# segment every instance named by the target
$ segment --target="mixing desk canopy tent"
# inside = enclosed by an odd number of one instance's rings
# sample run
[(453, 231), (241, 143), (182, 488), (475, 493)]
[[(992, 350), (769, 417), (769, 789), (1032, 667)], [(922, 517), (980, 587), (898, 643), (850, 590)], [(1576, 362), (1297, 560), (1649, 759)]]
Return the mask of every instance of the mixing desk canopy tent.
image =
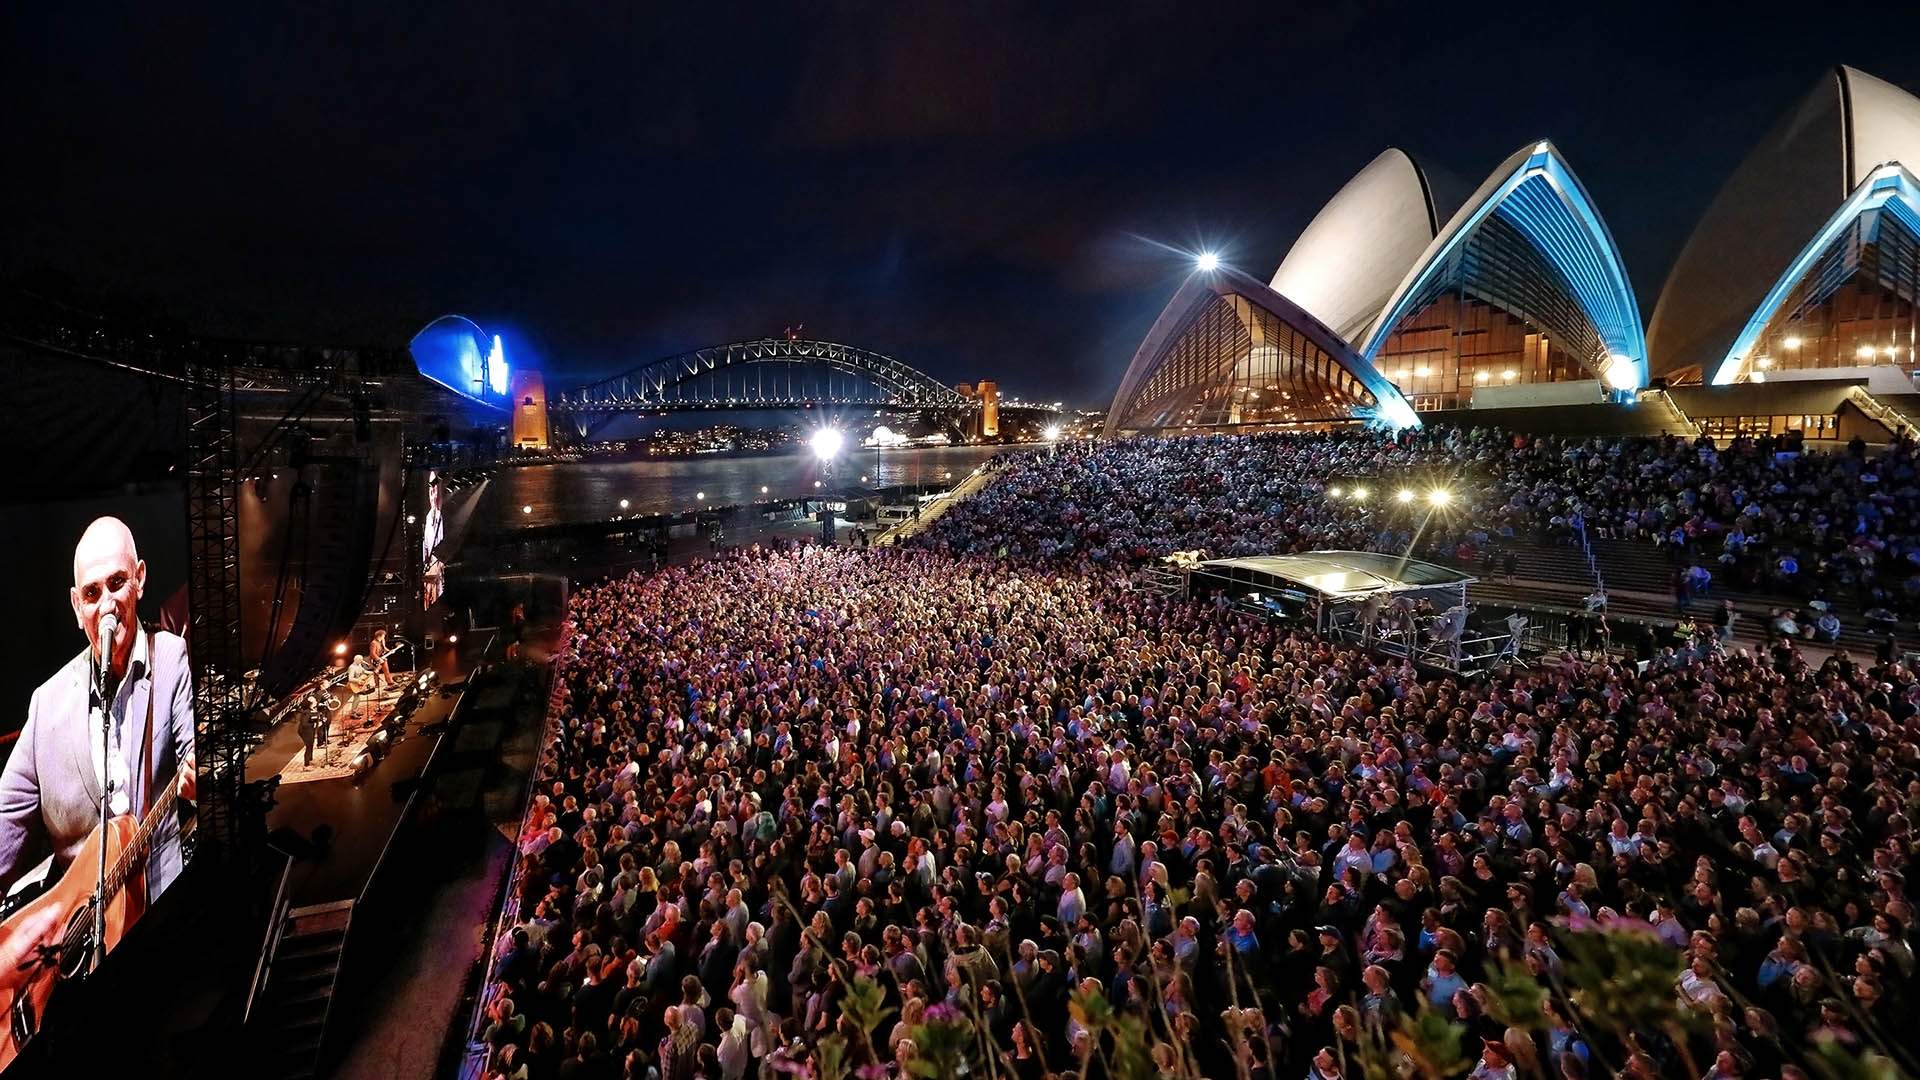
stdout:
[(1373, 552), (1338, 550), (1286, 555), (1257, 556), (1203, 561), (1188, 571), (1187, 594), (1200, 597), (1221, 590), (1235, 602), (1308, 623), (1322, 633), (1373, 624), (1381, 608), (1398, 603), (1413, 604), (1425, 599), (1431, 611), (1466, 613), (1466, 588), (1477, 579), (1454, 569), (1413, 558)]
[(1463, 601), (1466, 587), (1477, 579), (1457, 570), (1421, 560), (1380, 553), (1356, 551), (1322, 551), (1291, 555), (1272, 555), (1203, 561), (1193, 572), (1196, 588), (1290, 590), (1328, 601), (1358, 601), (1375, 594), (1428, 594), (1436, 605), (1442, 600)]

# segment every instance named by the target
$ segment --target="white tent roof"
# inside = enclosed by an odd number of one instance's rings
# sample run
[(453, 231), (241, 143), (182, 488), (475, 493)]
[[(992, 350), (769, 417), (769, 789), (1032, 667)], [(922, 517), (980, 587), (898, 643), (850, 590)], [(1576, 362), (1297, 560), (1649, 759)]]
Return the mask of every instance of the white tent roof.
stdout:
[(1431, 562), (1380, 553), (1353, 551), (1323, 551), (1292, 555), (1273, 555), (1203, 561), (1197, 572), (1222, 574), (1247, 573), (1267, 575), (1333, 598), (1357, 597), (1379, 592), (1462, 587), (1477, 580), (1469, 575)]

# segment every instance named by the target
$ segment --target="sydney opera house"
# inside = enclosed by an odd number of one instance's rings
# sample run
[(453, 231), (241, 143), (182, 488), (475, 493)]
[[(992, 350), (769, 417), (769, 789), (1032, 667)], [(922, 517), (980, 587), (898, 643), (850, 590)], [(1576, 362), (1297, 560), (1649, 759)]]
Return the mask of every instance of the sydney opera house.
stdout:
[(1506, 410), (1545, 407), (1598, 428), (1728, 432), (1801, 430), (1812, 439), (1916, 433), (1916, 297), (1920, 290), (1920, 99), (1871, 75), (1843, 66), (1827, 74), (1751, 152), (1714, 199), (1675, 262), (1647, 323), (1600, 208), (1558, 146), (1544, 139), (1519, 148), (1458, 199), (1408, 152), (1388, 148), (1363, 168), (1313, 217), (1266, 283), (1226, 266), (1192, 272), (1149, 331), (1118, 387), (1107, 421), (1108, 433), (1259, 429), (1360, 424), (1403, 427), (1442, 417), (1469, 423)]

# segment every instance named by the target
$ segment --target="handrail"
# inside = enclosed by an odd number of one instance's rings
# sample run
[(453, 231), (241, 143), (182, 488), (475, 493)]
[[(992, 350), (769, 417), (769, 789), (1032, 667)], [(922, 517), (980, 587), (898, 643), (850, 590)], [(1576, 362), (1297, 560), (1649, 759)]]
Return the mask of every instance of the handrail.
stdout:
[(1655, 388), (1642, 391), (1640, 396), (1642, 400), (1657, 398), (1664, 404), (1682, 430), (1689, 436), (1696, 437), (1701, 433), (1697, 424), (1679, 408), (1666, 389)]
[(285, 925), (286, 913), (290, 905), (289, 889), (293, 859), (284, 852), (276, 852), (283, 860), (274, 900), (270, 906), (265, 938), (249, 989), (243, 1015), (243, 1026), (251, 1020), (253, 1010), (263, 989), (271, 975), (272, 960), (276, 953)]
[(1848, 388), (1848, 400), (1863, 412), (1896, 434), (1911, 439), (1920, 440), (1920, 427), (1914, 421), (1883, 403), (1864, 387), (1856, 384)]

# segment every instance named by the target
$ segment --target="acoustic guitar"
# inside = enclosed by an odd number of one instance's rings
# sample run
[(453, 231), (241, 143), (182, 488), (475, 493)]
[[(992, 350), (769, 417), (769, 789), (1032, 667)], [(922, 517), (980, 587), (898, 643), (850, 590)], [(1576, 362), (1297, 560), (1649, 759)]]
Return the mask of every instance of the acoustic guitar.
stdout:
[[(47, 1003), (60, 981), (88, 975), (94, 936), (93, 899), (102, 844), (106, 849), (105, 951), (110, 951), (142, 913), (145, 905), (144, 874), (154, 831), (175, 809), (179, 775), (178, 769), (146, 815), (137, 822), (132, 814), (118, 816), (95, 828), (57, 882), (0, 923), (0, 1006), (7, 1020), (0, 1027), (0, 1071), (5, 1071), (39, 1030)], [(130, 891), (125, 886), (137, 880), (143, 887)]]

